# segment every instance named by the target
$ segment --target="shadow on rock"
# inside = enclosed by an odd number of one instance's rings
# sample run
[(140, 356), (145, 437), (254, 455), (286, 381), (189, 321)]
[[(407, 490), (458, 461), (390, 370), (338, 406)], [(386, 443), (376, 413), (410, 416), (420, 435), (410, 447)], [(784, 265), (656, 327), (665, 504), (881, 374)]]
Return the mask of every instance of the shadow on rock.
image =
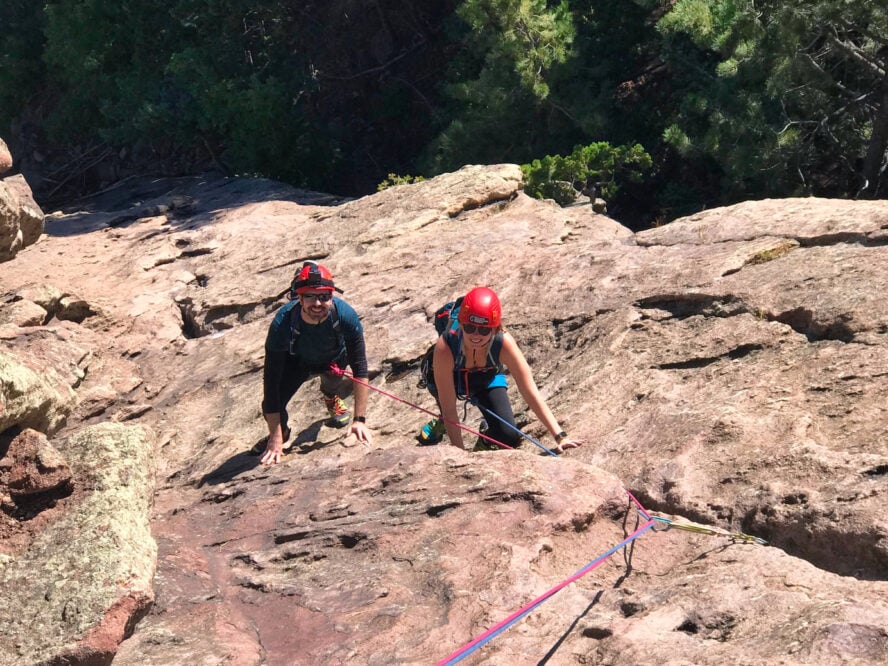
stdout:
[(217, 173), (208, 173), (195, 176), (172, 178), (141, 178), (125, 179), (106, 189), (85, 197), (66, 207), (63, 217), (50, 217), (46, 224), (46, 234), (63, 237), (89, 233), (104, 229), (126, 227), (143, 219), (162, 215), (166, 217), (170, 229), (181, 227), (192, 229), (214, 223), (219, 212), (235, 206), (273, 201), (288, 201), (305, 206), (336, 206), (349, 200), (334, 195), (295, 188), (273, 180), (230, 178)]
[[(195, 487), (200, 488), (206, 485), (212, 486), (227, 483), (242, 473), (247, 472), (259, 466), (266, 436), (262, 436), (248, 450), (240, 452), (230, 457), (214, 470), (204, 475)], [(292, 443), (282, 450), (285, 455), (292, 453), (306, 454), (323, 447), (330, 442), (319, 441), (318, 436), (325, 421), (318, 420), (300, 432)]]
[(302, 431), (288, 448), (285, 448), (285, 453), (289, 453), (293, 452), (301, 454), (306, 454), (326, 446), (330, 442), (319, 440), (319, 436), (321, 429), (324, 424), (324, 420), (318, 420)]

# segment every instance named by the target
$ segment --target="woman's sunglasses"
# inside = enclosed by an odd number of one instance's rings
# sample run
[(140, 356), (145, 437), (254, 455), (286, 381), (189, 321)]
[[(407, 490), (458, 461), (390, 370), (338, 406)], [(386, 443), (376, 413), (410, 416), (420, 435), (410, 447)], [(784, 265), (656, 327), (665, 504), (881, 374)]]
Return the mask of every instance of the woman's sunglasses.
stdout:
[(461, 325), (465, 333), (472, 335), (477, 334), (483, 336), (488, 335), (492, 330), (492, 328), (487, 326), (480, 326), (472, 324), (466, 323)]
[(322, 293), (318, 294), (301, 294), (302, 298), (307, 301), (317, 301), (323, 303), (329, 302), (332, 298), (332, 294), (328, 293)]

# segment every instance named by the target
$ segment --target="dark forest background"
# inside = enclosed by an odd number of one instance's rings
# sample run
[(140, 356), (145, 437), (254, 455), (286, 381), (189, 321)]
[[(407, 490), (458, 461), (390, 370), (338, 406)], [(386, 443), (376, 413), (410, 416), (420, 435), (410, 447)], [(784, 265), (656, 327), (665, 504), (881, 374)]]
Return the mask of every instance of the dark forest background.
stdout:
[(300, 187), (348, 196), (370, 194), (380, 185), (454, 170), (467, 163), (521, 163), (535, 193), (568, 202), (574, 189), (606, 198), (610, 215), (637, 230), (706, 208), (754, 198), (814, 195), (853, 198), (885, 197), (888, 186), (888, 5), (864, 0), (426, 0), (314, 0), (288, 1), (254, 0), (4, 0), (0, 5), (0, 130), (41, 205), (55, 206), (133, 175), (181, 175), (212, 169), (275, 178)]

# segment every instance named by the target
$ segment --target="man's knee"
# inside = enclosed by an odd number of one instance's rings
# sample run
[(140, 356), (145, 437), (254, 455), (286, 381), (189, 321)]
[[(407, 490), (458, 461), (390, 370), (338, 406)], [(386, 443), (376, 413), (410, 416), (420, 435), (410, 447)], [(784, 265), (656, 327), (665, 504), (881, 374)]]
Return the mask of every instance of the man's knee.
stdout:
[(341, 397), (349, 394), (351, 390), (351, 382), (347, 380), (344, 376), (328, 372), (321, 375), (321, 392), (329, 396), (337, 395)]

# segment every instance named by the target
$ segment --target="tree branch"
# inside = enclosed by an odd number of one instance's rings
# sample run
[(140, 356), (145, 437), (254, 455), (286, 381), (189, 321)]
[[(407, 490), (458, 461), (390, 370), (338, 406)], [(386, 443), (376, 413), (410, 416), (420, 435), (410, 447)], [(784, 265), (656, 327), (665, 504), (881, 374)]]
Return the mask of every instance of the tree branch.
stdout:
[(426, 43), (421, 41), (412, 46), (405, 51), (386, 62), (378, 66), (347, 76), (335, 76), (318, 73), (318, 78), (327, 80), (344, 81), (348, 81), (356, 79), (366, 75), (376, 73), (387, 70), (393, 64), (403, 59), (422, 46)]
[(865, 28), (859, 25), (855, 25), (843, 18), (838, 20), (844, 28), (849, 31), (858, 33), (884, 46), (888, 46), (888, 39), (881, 35), (869, 31)]
[(837, 80), (828, 72), (808, 53), (804, 53), (803, 56), (808, 60), (809, 64), (815, 68), (819, 72), (829, 79), (834, 86), (844, 95), (849, 98), (853, 98), (857, 97), (858, 93), (849, 89), (843, 85), (841, 81)]
[(885, 69), (881, 65), (881, 63), (872, 59), (855, 45), (849, 43), (839, 39), (834, 35), (827, 35), (827, 40), (834, 46), (848, 55), (853, 60), (863, 65), (873, 74), (880, 79), (884, 77), (886, 73)]

